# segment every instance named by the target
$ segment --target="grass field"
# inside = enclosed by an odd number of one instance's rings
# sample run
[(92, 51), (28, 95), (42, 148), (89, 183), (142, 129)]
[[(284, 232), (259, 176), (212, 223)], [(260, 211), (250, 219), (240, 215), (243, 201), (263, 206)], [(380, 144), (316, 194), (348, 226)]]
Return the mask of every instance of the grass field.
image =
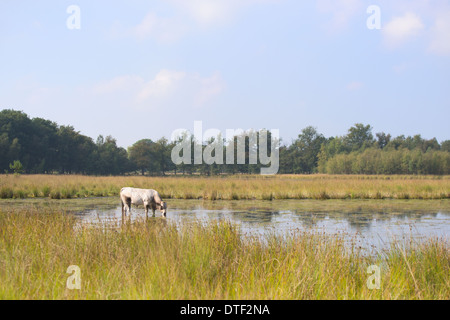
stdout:
[[(448, 300), (450, 296), (450, 260), (448, 244), (439, 239), (420, 244), (399, 243), (386, 253), (375, 257), (365, 257), (358, 253), (358, 249), (345, 247), (342, 239), (327, 237), (322, 234), (298, 233), (282, 239), (274, 235), (269, 235), (262, 238), (242, 238), (238, 227), (226, 222), (191, 225), (178, 229), (162, 218), (139, 222), (116, 229), (106, 229), (91, 227), (75, 228), (76, 221), (73, 216), (55, 211), (42, 212), (36, 209), (12, 209), (0, 212), (0, 299), (441, 299)], [(69, 275), (66, 271), (71, 264), (80, 267), (81, 290), (70, 290), (65, 286)], [(381, 289), (369, 289), (367, 283), (369, 276), (367, 269), (371, 264), (380, 267)]]
[[(362, 255), (356, 246), (349, 249), (342, 239), (325, 235), (299, 232), (282, 238), (275, 235), (267, 235), (262, 238), (243, 237), (238, 227), (227, 222), (186, 225), (179, 229), (166, 220), (158, 218), (134, 223), (118, 229), (91, 227), (76, 228), (77, 220), (62, 207), (15, 206), (16, 200), (4, 200), (13, 204), (0, 207), (0, 299), (445, 299), (450, 299), (450, 265), (449, 246), (445, 239), (435, 239), (420, 243), (411, 242), (397, 243), (387, 252), (375, 257)], [(100, 177), (65, 175), (0, 175), (0, 199), (35, 198), (67, 199), (74, 198), (117, 196), (121, 187), (128, 186), (156, 189), (166, 199), (240, 200), (327, 199), (450, 199), (450, 176), (384, 176), (308, 175), (189, 177)], [(81, 271), (81, 290), (70, 290), (65, 286), (69, 274), (65, 272), (70, 265), (78, 265)], [(372, 290), (367, 287), (367, 268), (372, 265), (381, 267), (381, 288)]]
[(186, 199), (225, 200), (255, 199), (260, 200), (285, 199), (450, 199), (450, 176), (390, 176), (350, 175), (281, 175), (271, 176), (249, 175), (209, 177), (192, 176), (142, 177), (138, 176), (120, 177), (101, 177), (70, 175), (0, 175), (0, 199), (15, 198), (48, 197), (54, 199), (63, 199), (85, 197), (96, 197), (117, 195), (122, 187), (127, 186), (157, 189), (164, 199)]

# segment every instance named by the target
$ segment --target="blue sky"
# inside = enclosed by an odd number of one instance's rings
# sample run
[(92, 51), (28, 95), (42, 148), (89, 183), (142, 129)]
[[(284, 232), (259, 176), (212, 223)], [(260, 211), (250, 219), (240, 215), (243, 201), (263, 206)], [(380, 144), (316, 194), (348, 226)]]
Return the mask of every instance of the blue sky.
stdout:
[[(169, 138), (173, 131), (181, 127), (193, 131), (194, 120), (202, 120), (204, 129), (279, 129), (284, 142), (290, 143), (305, 126), (313, 125), (326, 136), (344, 135), (354, 123), (372, 124), (374, 133), (384, 131), (395, 136), (421, 134), (424, 138), (450, 139), (450, 0), (387, 0), (375, 1), (353, 0), (192, 0), (116, 1), (21, 1), (1, 0), (0, 8), (0, 107), (22, 110), (32, 117), (41, 117), (52, 120), (61, 125), (72, 125), (82, 133), (95, 139), (99, 134), (112, 135), (123, 148), (143, 138), (157, 139), (163, 136)], [(366, 21), (371, 16), (366, 9), (371, 5), (378, 5), (381, 15), (381, 29), (369, 30)], [(71, 4), (80, 8), (80, 29), (68, 29), (66, 20), (72, 15), (66, 11)]]

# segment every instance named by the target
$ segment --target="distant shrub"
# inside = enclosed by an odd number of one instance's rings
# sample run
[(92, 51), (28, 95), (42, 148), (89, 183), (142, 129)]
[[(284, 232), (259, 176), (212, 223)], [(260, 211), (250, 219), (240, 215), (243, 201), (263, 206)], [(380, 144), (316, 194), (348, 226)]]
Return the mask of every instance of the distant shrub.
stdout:
[(42, 193), (44, 197), (48, 197), (50, 196), (51, 188), (49, 186), (46, 186), (42, 187)]
[(10, 188), (6, 187), (2, 187), (0, 190), (0, 198), (4, 199), (8, 199), (13, 198), (13, 190)]
[(49, 197), (52, 199), (61, 199), (61, 195), (60, 191), (51, 191)]

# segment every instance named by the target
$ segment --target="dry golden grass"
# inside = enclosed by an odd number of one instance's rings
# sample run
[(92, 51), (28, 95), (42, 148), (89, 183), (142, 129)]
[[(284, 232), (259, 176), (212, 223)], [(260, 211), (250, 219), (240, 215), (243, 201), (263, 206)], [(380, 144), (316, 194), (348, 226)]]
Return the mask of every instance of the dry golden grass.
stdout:
[(0, 198), (50, 197), (56, 199), (65, 198), (108, 196), (117, 195), (122, 187), (127, 186), (146, 188), (152, 188), (158, 190), (164, 198), (181, 199), (229, 200), (250, 199), (268, 200), (277, 199), (427, 199), (450, 199), (450, 176), (381, 176), (359, 175), (278, 175), (274, 176), (244, 175), (208, 177), (193, 176), (141, 177), (142, 176), (100, 177), (73, 175), (0, 175)]

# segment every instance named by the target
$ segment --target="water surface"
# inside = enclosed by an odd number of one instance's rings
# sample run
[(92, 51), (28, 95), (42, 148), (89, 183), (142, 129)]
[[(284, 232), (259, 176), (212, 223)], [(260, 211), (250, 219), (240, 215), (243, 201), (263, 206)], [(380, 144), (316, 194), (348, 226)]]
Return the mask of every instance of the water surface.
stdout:
[[(450, 233), (450, 200), (301, 200), (249, 201), (245, 200), (231, 201), (168, 200), (167, 221), (180, 225), (201, 221), (227, 220), (239, 225), (243, 236), (262, 236), (268, 233), (274, 233), (282, 236), (304, 231), (322, 233), (333, 236), (344, 237), (348, 243), (361, 247), (363, 251), (371, 253), (386, 249), (396, 242), (418, 242), (433, 238), (442, 238), (447, 241)], [(31, 206), (45, 208), (55, 207), (77, 216), (82, 224), (109, 223), (113, 226), (119, 226), (121, 219), (121, 207), (118, 197), (96, 198), (61, 200), (38, 199), (1, 201), (0, 206)], [(133, 207), (132, 212), (132, 221), (145, 217), (144, 209)], [(163, 219), (157, 210), (156, 217), (150, 219)]]

